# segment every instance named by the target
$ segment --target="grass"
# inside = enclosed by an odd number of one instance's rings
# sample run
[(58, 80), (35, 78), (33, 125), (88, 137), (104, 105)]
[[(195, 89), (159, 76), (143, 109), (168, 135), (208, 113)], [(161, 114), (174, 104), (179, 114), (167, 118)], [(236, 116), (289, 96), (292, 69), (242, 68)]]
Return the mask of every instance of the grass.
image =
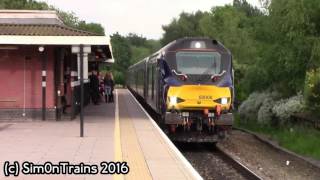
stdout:
[(258, 133), (266, 135), (279, 143), (279, 145), (298, 154), (305, 156), (311, 157), (315, 159), (320, 160), (320, 131), (315, 129), (311, 127), (304, 127), (295, 125), (291, 125), (286, 127), (276, 127), (261, 125), (256, 122), (251, 121), (243, 122), (240, 121), (239, 118), (236, 118), (235, 126), (241, 128), (249, 130)]

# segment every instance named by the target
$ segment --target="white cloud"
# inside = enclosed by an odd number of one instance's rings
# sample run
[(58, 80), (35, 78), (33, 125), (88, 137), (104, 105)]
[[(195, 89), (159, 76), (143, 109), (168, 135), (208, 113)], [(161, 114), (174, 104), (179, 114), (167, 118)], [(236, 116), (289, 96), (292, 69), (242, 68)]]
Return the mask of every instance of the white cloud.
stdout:
[[(47, 3), (66, 11), (72, 11), (80, 18), (87, 21), (101, 23), (105, 28), (107, 33), (110, 34), (117, 32), (121, 34), (126, 34), (133, 32), (154, 39), (160, 38), (163, 32), (161, 26), (170, 23), (173, 18), (177, 17), (182, 11), (189, 12), (196, 12), (197, 10), (208, 11), (214, 6), (220, 6), (226, 4), (231, 4), (234, 0), (160, 0), (93, 0), (87, 1), (81, 0), (45, 0)], [(254, 5), (259, 6), (258, 0), (249, 0), (247, 1)]]

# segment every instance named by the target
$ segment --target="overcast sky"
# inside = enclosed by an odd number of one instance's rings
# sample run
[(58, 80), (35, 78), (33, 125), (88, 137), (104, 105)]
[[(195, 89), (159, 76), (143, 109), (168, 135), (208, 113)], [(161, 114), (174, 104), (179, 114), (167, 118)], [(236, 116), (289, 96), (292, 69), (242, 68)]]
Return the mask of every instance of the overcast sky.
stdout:
[[(162, 26), (170, 23), (173, 18), (178, 17), (181, 12), (196, 12), (197, 10), (208, 11), (214, 6), (220, 6), (226, 4), (231, 4), (234, 0), (37, 0), (47, 2), (47, 3), (65, 11), (72, 11), (81, 19), (85, 20), (88, 22), (94, 22), (101, 23), (104, 27), (108, 35), (118, 32), (123, 35), (133, 32), (144, 36), (148, 38), (159, 39), (163, 33)], [(259, 0), (246, 0), (254, 5), (259, 7)]]

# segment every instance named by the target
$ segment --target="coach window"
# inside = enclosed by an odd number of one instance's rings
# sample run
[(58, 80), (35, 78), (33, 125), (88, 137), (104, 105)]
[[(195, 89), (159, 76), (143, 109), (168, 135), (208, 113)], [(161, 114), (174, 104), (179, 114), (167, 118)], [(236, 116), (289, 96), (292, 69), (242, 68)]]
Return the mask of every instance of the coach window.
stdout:
[(149, 63), (148, 68), (148, 98), (151, 98), (152, 96), (152, 69)]
[(144, 96), (143, 93), (144, 95), (144, 85), (145, 79), (144, 72), (145, 71), (141, 70), (141, 85), (140, 83), (141, 87), (141, 95)]
[(155, 67), (153, 63), (152, 66), (152, 99), (154, 99), (154, 88), (155, 90), (154, 85), (154, 73), (155, 71), (154, 68), (155, 70), (154, 66)]
[(159, 84), (157, 83), (159, 83), (158, 78), (159, 80), (159, 69), (157, 67), (157, 63), (155, 63), (154, 66), (154, 82), (155, 80), (154, 87), (154, 93), (156, 105), (158, 104), (158, 99), (159, 101), (158, 94), (158, 88)]
[(138, 92), (141, 96), (142, 92), (141, 94), (141, 88), (142, 76), (142, 72), (143, 71), (139, 70), (139, 74), (138, 83)]
[(137, 93), (138, 87), (138, 72), (135, 72), (135, 77), (136, 75), (135, 80), (135, 89)]

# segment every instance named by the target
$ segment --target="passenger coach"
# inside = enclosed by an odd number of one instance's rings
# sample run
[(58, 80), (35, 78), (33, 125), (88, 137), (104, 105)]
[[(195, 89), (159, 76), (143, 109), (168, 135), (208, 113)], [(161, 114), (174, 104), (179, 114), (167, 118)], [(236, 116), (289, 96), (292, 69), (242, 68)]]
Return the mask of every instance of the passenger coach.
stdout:
[(129, 67), (127, 74), (127, 86), (134, 94), (145, 101), (160, 117), (158, 123), (171, 138), (176, 141), (201, 142), (205, 141), (214, 142), (218, 140), (218, 137), (224, 137), (226, 131), (231, 128), (233, 121), (232, 109), (233, 105), (234, 93), (232, 59), (231, 53), (218, 41), (206, 38), (184, 38), (173, 41), (152, 55)]

